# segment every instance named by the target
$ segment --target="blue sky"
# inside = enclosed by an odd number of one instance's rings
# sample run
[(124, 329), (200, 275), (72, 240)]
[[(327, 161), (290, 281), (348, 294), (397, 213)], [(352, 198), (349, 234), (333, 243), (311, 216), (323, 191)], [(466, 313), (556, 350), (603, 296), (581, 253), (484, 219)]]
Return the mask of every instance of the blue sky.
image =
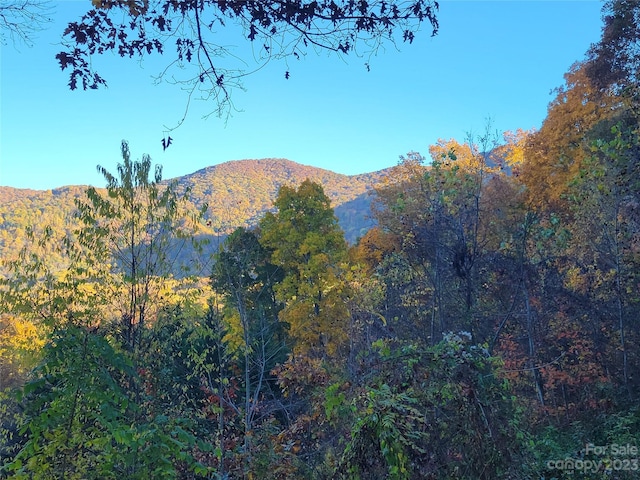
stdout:
[[(346, 174), (370, 172), (397, 164), (399, 155), (415, 150), (428, 155), (428, 147), (440, 138), (463, 140), (470, 134), (483, 133), (488, 117), (495, 131), (536, 128), (544, 120), (552, 89), (563, 84), (563, 75), (574, 62), (582, 59), (590, 44), (598, 40), (601, 32), (600, 1), (440, 1), (440, 33), (432, 39), (427, 27), (412, 45), (400, 45), (400, 52), (391, 46), (372, 59), (368, 73), (361, 58), (309, 54), (300, 61), (275, 62), (244, 80), (244, 91), (236, 90), (232, 97), (237, 110), (226, 122), (216, 117), (201, 118), (214, 107), (203, 102), (193, 102), (183, 125), (171, 133), (175, 143), (164, 152), (160, 143), (166, 129), (178, 123), (184, 111), (187, 95), (173, 85), (154, 85), (152, 79), (166, 62), (161, 56), (144, 62), (109, 56), (94, 59), (99, 72), (108, 80), (109, 88), (96, 91), (68, 91), (66, 72), (60, 72), (54, 57), (61, 49), (57, 44), (66, 23), (77, 19), (91, 5), (89, 1), (55, 2), (55, 22), (38, 36), (33, 47), (9, 44), (0, 50), (0, 185), (22, 188), (46, 189), (75, 184), (105, 185), (95, 167), (98, 163), (112, 171), (120, 160), (120, 140), (128, 139), (133, 157), (150, 154), (154, 162), (163, 165), (165, 179), (186, 174), (226, 161), (253, 158), (284, 158)], [(243, 46), (244, 39), (227, 31), (223, 42)], [(292, 72), (289, 81), (284, 78), (285, 70)]]

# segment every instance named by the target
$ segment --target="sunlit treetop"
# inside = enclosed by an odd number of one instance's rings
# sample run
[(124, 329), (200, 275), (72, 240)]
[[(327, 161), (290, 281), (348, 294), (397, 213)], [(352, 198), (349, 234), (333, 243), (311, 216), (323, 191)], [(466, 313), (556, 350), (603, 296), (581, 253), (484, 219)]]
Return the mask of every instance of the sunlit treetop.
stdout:
[[(369, 68), (368, 59), (384, 44), (411, 43), (424, 23), (434, 36), (438, 30), (437, 1), (433, 0), (274, 0), (92, 0), (93, 6), (79, 21), (69, 23), (64, 32), (63, 49), (56, 57), (62, 70), (69, 71), (69, 88), (95, 89), (106, 84), (106, 79), (92, 67), (91, 57), (113, 51), (122, 57), (141, 58), (153, 54), (164, 55), (167, 59), (166, 69), (159, 74), (160, 79), (175, 83), (189, 92), (189, 99), (194, 96), (212, 101), (212, 113), (223, 114), (231, 107), (231, 91), (239, 85), (242, 78), (274, 59), (298, 59), (309, 52), (329, 51), (341, 55), (353, 54), (365, 59), (365, 66)], [(223, 41), (222, 33), (225, 29), (251, 42), (252, 58), (244, 58)], [(286, 60), (282, 75), (288, 79), (290, 74)], [(224, 38), (231, 38), (227, 31)]]

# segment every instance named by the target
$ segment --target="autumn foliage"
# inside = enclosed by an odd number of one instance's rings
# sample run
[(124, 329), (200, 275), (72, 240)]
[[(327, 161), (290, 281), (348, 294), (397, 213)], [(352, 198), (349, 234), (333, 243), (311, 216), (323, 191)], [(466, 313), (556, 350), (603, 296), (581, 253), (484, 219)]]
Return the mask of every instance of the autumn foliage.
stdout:
[[(102, 169), (108, 189), (42, 193), (46, 206), (56, 194), (75, 197), (77, 210), (51, 216), (52, 224), (25, 228), (20, 240), (5, 233), (0, 239), (18, 250), (4, 262), (0, 291), (0, 430), (0, 476), (16, 478), (488, 479), (575, 478), (576, 465), (595, 462), (589, 478), (637, 478), (635, 450), (640, 446), (640, 353), (640, 186), (639, 179), (640, 140), (636, 92), (626, 76), (596, 81), (592, 72), (633, 53), (612, 51), (623, 33), (614, 18), (627, 25), (630, 2), (608, 2), (607, 33), (591, 54), (605, 53), (604, 64), (578, 63), (570, 69), (540, 130), (484, 134), (464, 141), (441, 140), (429, 150), (429, 158), (411, 151), (376, 181), (370, 197), (375, 225), (349, 246), (334, 211), (339, 196), (330, 196), (316, 178), (279, 186), (267, 213), (255, 207), (256, 222), (230, 226), (215, 248), (201, 242), (212, 218), (207, 206), (185, 202), (186, 184), (162, 182), (160, 169), (152, 179), (150, 158), (133, 161), (124, 143), (117, 175)], [(203, 269), (174, 276), (186, 243)], [(12, 193), (15, 214), (4, 219), (35, 218), (20, 194)], [(125, 8), (133, 15), (144, 5), (125, 2), (100, 2), (101, 9)], [(243, 167), (258, 170), (274, 164), (251, 162)], [(625, 76), (635, 74), (638, 65), (628, 63)], [(609, 447), (609, 457), (589, 446)], [(205, 191), (203, 181), (190, 186)]]

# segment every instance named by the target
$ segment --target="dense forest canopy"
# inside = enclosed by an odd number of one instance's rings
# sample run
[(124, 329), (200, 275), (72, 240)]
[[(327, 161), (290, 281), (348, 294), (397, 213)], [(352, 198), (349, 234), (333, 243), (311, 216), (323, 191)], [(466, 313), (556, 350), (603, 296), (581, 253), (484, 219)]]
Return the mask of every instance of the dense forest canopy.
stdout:
[[(200, 234), (211, 218), (206, 204), (188, 201), (196, 185), (164, 181), (147, 156), (133, 160), (125, 141), (115, 174), (103, 167), (107, 188), (74, 192), (73, 223), (63, 218), (28, 228), (16, 255), (3, 263), (8, 274), (0, 281), (0, 381), (0, 476), (15, 478), (273, 478), (426, 479), (637, 478), (639, 466), (640, 326), (640, 134), (635, 83), (635, 30), (629, 27), (640, 12), (638, 4), (622, 0), (605, 3), (603, 39), (568, 71), (539, 130), (493, 134), (490, 129), (478, 138), (441, 140), (424, 155), (412, 151), (375, 183), (370, 209), (376, 224), (349, 245), (322, 182), (312, 178), (278, 186), (272, 206), (251, 225), (236, 225), (217, 249), (209, 249)], [(593, 75), (604, 65), (617, 70), (608, 80)], [(175, 245), (190, 245), (191, 259), (176, 255)], [(628, 51), (614, 55), (611, 45), (627, 45)], [(184, 276), (175, 276), (175, 265), (184, 263)], [(42, 219), (25, 209), (26, 218)], [(61, 259), (52, 266), (51, 251)]]

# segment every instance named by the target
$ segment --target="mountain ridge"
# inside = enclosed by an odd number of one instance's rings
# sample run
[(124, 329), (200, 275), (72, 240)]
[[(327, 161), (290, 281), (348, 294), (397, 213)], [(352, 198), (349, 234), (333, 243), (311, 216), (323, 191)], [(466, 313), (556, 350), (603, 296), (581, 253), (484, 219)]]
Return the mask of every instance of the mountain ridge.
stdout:
[[(203, 168), (195, 172), (168, 180), (177, 182), (179, 189), (189, 189), (197, 207), (207, 203), (210, 208), (204, 218), (216, 229), (226, 231), (239, 226), (250, 227), (256, 224), (265, 212), (273, 208), (273, 203), (281, 186), (285, 185), (296, 187), (307, 179), (321, 184), (329, 198), (348, 240), (352, 243), (371, 226), (371, 222), (363, 218), (368, 212), (369, 201), (362, 200), (354, 206), (353, 201), (362, 196), (368, 197), (371, 190), (387, 175), (387, 170), (354, 175), (341, 174), (325, 169), (301, 164), (287, 159), (277, 158), (234, 160)], [(243, 222), (233, 222), (241, 218)], [(360, 214), (362, 222), (357, 221)], [(366, 207), (367, 211), (361, 211)]]
[[(314, 176), (319, 172), (325, 172), (330, 175), (344, 177), (353, 178), (360, 181), (371, 176), (385, 175), (393, 167), (390, 167), (380, 170), (355, 174), (344, 174), (320, 167), (303, 164), (284, 158), (277, 158), (266, 157), (257, 159), (244, 159), (230, 160), (204, 167), (193, 172), (168, 178), (163, 179), (163, 183), (188, 177), (202, 175), (210, 175), (229, 168), (233, 170), (235, 165), (256, 163), (254, 164), (270, 163), (276, 165), (290, 165), (289, 171), (293, 172), (308, 171)], [(41, 189), (26, 187), (16, 187), (8, 185), (0, 185), (0, 201), (7, 196), (6, 192), (14, 191), (20, 195), (29, 194), (37, 194), (43, 192), (51, 192), (57, 195), (66, 190), (81, 188), (88, 188), (91, 184), (66, 184), (47, 189)]]
[[(284, 159), (263, 158), (257, 159), (234, 160), (203, 168), (192, 173), (164, 180), (163, 183), (175, 181), (179, 192), (189, 192), (189, 198), (196, 206), (209, 205), (205, 215), (205, 229), (209, 235), (223, 235), (238, 227), (254, 227), (265, 212), (271, 210), (279, 188), (284, 185), (296, 187), (307, 179), (321, 184), (330, 200), (347, 240), (352, 244), (374, 224), (369, 217), (370, 191), (386, 176), (386, 170), (356, 175), (346, 175)], [(88, 185), (67, 185), (48, 190), (24, 189), (0, 186), (0, 258), (11, 258), (26, 244), (28, 228), (50, 226), (54, 231), (69, 232), (77, 227), (74, 199), (83, 195)]]

